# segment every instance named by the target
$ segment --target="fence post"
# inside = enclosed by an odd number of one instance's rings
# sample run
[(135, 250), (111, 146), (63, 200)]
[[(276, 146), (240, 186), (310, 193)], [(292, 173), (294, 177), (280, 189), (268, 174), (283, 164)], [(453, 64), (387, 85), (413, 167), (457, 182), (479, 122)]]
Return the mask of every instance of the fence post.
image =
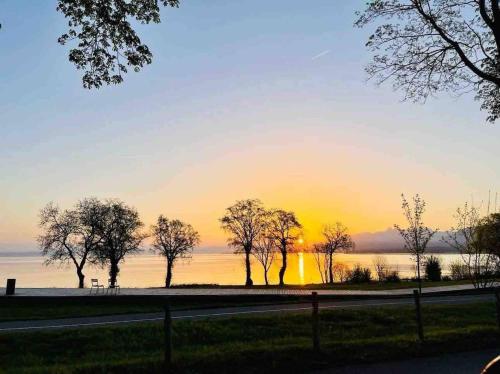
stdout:
[(317, 292), (312, 292), (312, 325), (313, 345), (313, 349), (316, 353), (320, 351), (319, 330), (319, 310)]
[(424, 337), (422, 321), (421, 308), (420, 298), (420, 294), (418, 290), (414, 290), (413, 293), (415, 302), (416, 312), (416, 317), (417, 327), (418, 337), (421, 343), (424, 341)]
[(172, 365), (172, 324), (171, 315), (170, 302), (168, 298), (166, 298), (164, 306), (165, 315), (164, 322), (164, 344), (165, 348), (164, 355), (164, 365), (166, 373), (171, 373)]
[(500, 291), (499, 287), (495, 287), (494, 292), (495, 292), (496, 310), (497, 322), (499, 329), (500, 327)]

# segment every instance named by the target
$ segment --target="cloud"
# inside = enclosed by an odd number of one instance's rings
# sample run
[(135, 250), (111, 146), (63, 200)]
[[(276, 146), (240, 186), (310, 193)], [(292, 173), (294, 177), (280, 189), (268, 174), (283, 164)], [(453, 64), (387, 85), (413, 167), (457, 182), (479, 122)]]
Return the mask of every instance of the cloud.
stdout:
[(325, 50), (320, 53), (312, 57), (311, 60), (315, 60), (325, 56), (326, 55), (330, 53), (330, 50)]

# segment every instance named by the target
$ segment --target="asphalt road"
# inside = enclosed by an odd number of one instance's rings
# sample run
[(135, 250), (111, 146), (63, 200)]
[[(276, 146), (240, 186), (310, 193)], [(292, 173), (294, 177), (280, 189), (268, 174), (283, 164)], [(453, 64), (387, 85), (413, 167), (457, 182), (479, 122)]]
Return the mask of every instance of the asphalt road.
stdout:
[[(47, 320), (35, 320), (0, 322), (0, 333), (22, 332), (44, 330), (70, 328), (95, 327), (99, 326), (137, 323), (144, 322), (161, 321), (164, 317), (164, 313), (143, 313), (139, 314), (124, 314), (104, 316), (70, 318)], [(190, 319), (219, 318), (244, 315), (278, 313), (289, 312), (305, 312), (311, 309), (311, 304), (301, 303), (299, 304), (284, 304), (206, 309), (185, 310), (172, 312), (172, 320)], [(320, 302), (320, 310), (333, 309), (365, 308), (387, 306), (413, 305), (413, 298), (396, 298), (392, 299), (363, 299), (346, 301)], [(493, 295), (485, 294), (483, 295), (446, 296), (422, 297), (422, 304), (459, 304), (493, 300)]]

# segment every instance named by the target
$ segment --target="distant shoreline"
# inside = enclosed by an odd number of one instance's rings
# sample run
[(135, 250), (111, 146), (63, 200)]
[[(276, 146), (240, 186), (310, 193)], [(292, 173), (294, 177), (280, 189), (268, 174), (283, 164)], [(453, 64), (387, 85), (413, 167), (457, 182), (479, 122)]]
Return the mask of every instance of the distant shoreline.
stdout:
[[(409, 252), (402, 250), (390, 250), (375, 249), (371, 250), (357, 250), (346, 253), (340, 252), (338, 253), (343, 254), (350, 254), (354, 255), (359, 254), (390, 255), (408, 255)], [(42, 257), (41, 253), (37, 251), (5, 251), (0, 250), (0, 257)], [(217, 250), (211, 249), (206, 251), (206, 253), (203, 249), (199, 249), (194, 252), (194, 254), (233, 254), (233, 250)], [(427, 251), (426, 250), (426, 254), (459, 254), (459, 252), (453, 250), (445, 249), (432, 249)], [(136, 255), (137, 256), (150, 255), (154, 255), (147, 250), (143, 252)]]
[[(356, 250), (348, 253), (357, 254), (409, 254), (409, 252), (402, 249), (397, 250), (377, 249), (364, 249), (362, 250)], [(425, 254), (460, 254), (459, 252), (451, 248), (435, 248), (426, 250)]]

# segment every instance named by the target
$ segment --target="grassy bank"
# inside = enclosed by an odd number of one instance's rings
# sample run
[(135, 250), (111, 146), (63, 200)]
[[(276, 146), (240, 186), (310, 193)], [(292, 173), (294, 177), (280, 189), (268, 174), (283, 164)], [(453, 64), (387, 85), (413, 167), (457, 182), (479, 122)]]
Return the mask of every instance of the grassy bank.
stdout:
[[(23, 320), (36, 320), (109, 315), (118, 314), (125, 314), (159, 312), (164, 311), (165, 299), (158, 297), (135, 297), (122, 296), (118, 297), (96, 297), (36, 298), (6, 298), (0, 299), (0, 322)], [(224, 297), (211, 296), (207, 297), (201, 296), (197, 297), (170, 297), (171, 310), (201, 309), (239, 306), (260, 305), (299, 302), (307, 299), (298, 297), (288, 297), (284, 298), (270, 296), (270, 297), (257, 296), (243, 297), (234, 296)]]
[[(138, 313), (159, 312), (163, 310), (164, 301), (161, 297), (119, 296), (103, 297), (68, 297), (64, 298), (36, 297), (0, 297), (0, 322), (17, 320), (50, 319), (74, 317), (96, 316), (116, 314)], [(334, 289), (339, 290), (384, 290), (402, 288), (410, 289), (418, 287), (417, 282), (407, 282), (397, 283), (381, 283), (375, 282), (364, 284), (336, 284), (332, 285), (314, 284), (299, 286), (290, 285), (285, 287), (284, 296), (275, 295), (215, 296), (194, 296), (172, 297), (171, 302), (174, 310), (252, 305), (271, 304), (309, 301), (307, 294), (302, 296), (287, 294), (286, 290)], [(424, 287), (467, 284), (466, 282), (424, 282)], [(186, 285), (182, 287), (202, 288), (204, 287), (233, 288), (240, 286), (192, 285)], [(253, 289), (267, 289), (263, 286), (254, 286)]]
[[(426, 341), (422, 346), (416, 341), (415, 334), (414, 312), (412, 307), (391, 307), (363, 310), (346, 310), (322, 311), (320, 321), (322, 354), (316, 355), (311, 352), (311, 327), (309, 314), (277, 314), (265, 316), (193, 321), (173, 321), (173, 336), (175, 373), (234, 373), (237, 367), (239, 373), (255, 373), (284, 371), (294, 373), (357, 362), (367, 362), (435, 354), (447, 352), (495, 347), (499, 343), (493, 302), (462, 305), (427, 305), (423, 307)], [(161, 324), (151, 324), (78, 329), (80, 330), (8, 334), (0, 334), (0, 360), (6, 372), (94, 373), (99, 372), (123, 373), (160, 372), (161, 368), (163, 333)]]

